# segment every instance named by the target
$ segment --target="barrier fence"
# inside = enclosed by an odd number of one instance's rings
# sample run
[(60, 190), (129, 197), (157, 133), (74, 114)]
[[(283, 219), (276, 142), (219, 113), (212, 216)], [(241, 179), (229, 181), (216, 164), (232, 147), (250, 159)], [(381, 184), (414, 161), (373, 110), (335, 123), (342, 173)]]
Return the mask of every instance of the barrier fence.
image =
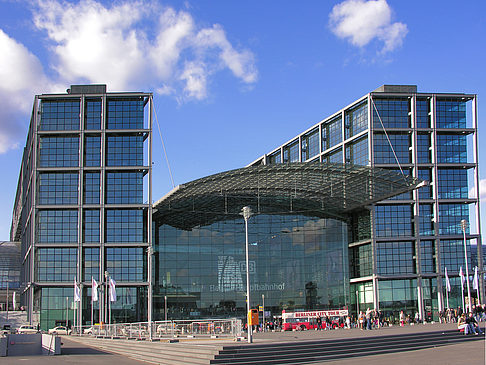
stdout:
[(96, 324), (92, 326), (85, 326), (73, 328), (71, 335), (82, 336), (109, 337), (120, 337), (138, 339), (156, 339), (186, 337), (235, 337), (240, 337), (242, 333), (242, 323), (241, 319), (233, 318), (228, 319), (181, 320), (161, 321), (153, 321), (151, 325), (147, 322), (107, 324)]

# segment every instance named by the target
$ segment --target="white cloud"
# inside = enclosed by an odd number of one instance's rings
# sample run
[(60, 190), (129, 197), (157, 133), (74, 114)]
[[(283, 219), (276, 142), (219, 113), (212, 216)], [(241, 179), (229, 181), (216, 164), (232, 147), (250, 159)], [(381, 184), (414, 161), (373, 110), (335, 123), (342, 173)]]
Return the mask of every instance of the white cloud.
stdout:
[[(184, 98), (203, 99), (207, 94), (207, 79), (213, 72), (225, 68), (230, 69), (234, 75), (244, 83), (248, 84), (256, 82), (257, 75), (252, 54), (249, 50), (238, 51), (230, 44), (222, 27), (217, 24), (211, 27), (198, 29), (193, 18), (188, 12), (175, 10), (169, 7), (161, 7), (154, 3), (138, 1), (116, 3), (110, 7), (92, 0), (83, 0), (77, 3), (59, 2), (55, 0), (38, 1), (39, 12), (34, 17), (36, 28), (46, 31), (56, 57), (54, 67), (63, 79), (72, 80), (86, 80), (90, 82), (109, 84), (110, 89), (119, 90), (150, 88), (161, 91), (165, 95), (169, 92), (183, 94)], [(216, 58), (220, 58), (224, 62), (214, 63)]]
[(51, 90), (53, 86), (47, 79), (44, 74), (42, 66), (38, 59), (21, 44), (17, 42), (0, 29), (0, 114), (0, 153), (4, 153), (13, 148), (17, 148), (20, 139), (25, 131), (24, 126), (28, 123), (19, 123), (20, 118), (19, 114), (28, 114), (32, 106), (33, 96), (37, 90)]
[[(480, 200), (482, 203), (486, 202), (486, 179), (480, 179), (479, 184), (479, 188)], [(472, 187), (469, 192), (469, 197), (471, 198), (475, 198), (476, 196), (477, 195), (475, 190), (474, 187)]]
[(348, 39), (351, 44), (359, 47), (363, 47), (370, 43), (372, 40), (377, 39), (383, 42), (382, 54), (388, 52), (402, 45), (404, 39), (408, 31), (407, 25), (398, 22), (392, 23), (392, 11), (386, 0), (346, 0), (341, 3), (334, 6), (329, 16), (331, 29), (334, 34), (340, 38), (344, 39)]
[(34, 95), (39, 93), (62, 92), (71, 84), (82, 83), (106, 83), (110, 91), (153, 90), (160, 95), (173, 96), (180, 102), (193, 99), (200, 100), (207, 97), (210, 77), (217, 71), (229, 69), (236, 78), (248, 86), (257, 81), (257, 72), (253, 55), (249, 50), (237, 50), (230, 44), (223, 29), (219, 24), (206, 27), (197, 26), (193, 16), (185, 11), (177, 11), (170, 7), (162, 7), (155, 2), (135, 1), (114, 2), (109, 5), (92, 0), (69, 2), (61, 0), (38, 0), (33, 6), (34, 26), (46, 35), (48, 64), (42, 65), (41, 61), (23, 45), (0, 30), (0, 154), (16, 147), (25, 135), (26, 117), (30, 112)]

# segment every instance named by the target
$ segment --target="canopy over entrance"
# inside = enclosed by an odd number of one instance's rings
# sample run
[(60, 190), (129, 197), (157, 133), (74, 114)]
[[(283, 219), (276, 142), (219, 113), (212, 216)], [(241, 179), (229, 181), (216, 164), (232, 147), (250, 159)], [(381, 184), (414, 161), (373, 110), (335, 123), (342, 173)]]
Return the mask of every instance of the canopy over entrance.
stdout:
[(215, 174), (178, 186), (154, 204), (154, 218), (163, 223), (181, 229), (189, 230), (194, 227), (208, 224), (221, 220), (234, 219), (239, 215), (243, 206), (250, 206), (256, 214), (302, 214), (325, 218), (329, 217), (346, 220), (350, 213), (374, 203), (417, 188), (423, 182), (410, 176), (405, 176), (393, 170), (346, 164), (308, 163), (290, 163), (252, 166)]

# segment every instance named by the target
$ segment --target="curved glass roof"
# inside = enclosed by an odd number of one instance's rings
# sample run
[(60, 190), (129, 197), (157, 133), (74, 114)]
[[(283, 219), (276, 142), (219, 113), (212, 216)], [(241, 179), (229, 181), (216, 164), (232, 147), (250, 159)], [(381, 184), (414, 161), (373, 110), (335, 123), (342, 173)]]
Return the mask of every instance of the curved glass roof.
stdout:
[(298, 163), (251, 166), (212, 175), (178, 186), (154, 204), (154, 218), (179, 229), (190, 229), (196, 226), (205, 225), (220, 220), (233, 219), (239, 216), (243, 206), (250, 206), (255, 214), (301, 214), (322, 217), (329, 217), (346, 220), (352, 211), (363, 209), (368, 205), (414, 189), (422, 182), (415, 178), (403, 175), (396, 171), (349, 164), (332, 164), (313, 162), (315, 163)]

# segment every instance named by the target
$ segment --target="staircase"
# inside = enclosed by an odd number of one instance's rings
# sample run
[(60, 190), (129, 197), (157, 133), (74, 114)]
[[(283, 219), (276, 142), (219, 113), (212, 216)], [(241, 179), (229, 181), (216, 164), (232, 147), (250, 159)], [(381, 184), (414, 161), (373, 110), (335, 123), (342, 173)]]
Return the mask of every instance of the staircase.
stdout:
[(325, 340), (271, 344), (244, 346), (225, 346), (209, 364), (290, 364), (319, 362), (365, 356), (417, 350), (459, 343), (464, 341), (481, 340), (485, 336), (465, 336), (456, 330), (384, 336), (351, 338), (335, 340)]
[(205, 343), (193, 343), (189, 342), (171, 343), (141, 341), (118, 339), (106, 339), (87, 337), (71, 337), (72, 340), (103, 350), (127, 356), (134, 359), (156, 364), (205, 364), (247, 365), (254, 364), (305, 364), (365, 356), (418, 350), (460, 343), (466, 341), (484, 340), (484, 336), (465, 336), (456, 330), (447, 330), (422, 333), (410, 333), (363, 337), (320, 340), (257, 343), (251, 344), (231, 344), (220, 342), (213, 343), (209, 340)]

